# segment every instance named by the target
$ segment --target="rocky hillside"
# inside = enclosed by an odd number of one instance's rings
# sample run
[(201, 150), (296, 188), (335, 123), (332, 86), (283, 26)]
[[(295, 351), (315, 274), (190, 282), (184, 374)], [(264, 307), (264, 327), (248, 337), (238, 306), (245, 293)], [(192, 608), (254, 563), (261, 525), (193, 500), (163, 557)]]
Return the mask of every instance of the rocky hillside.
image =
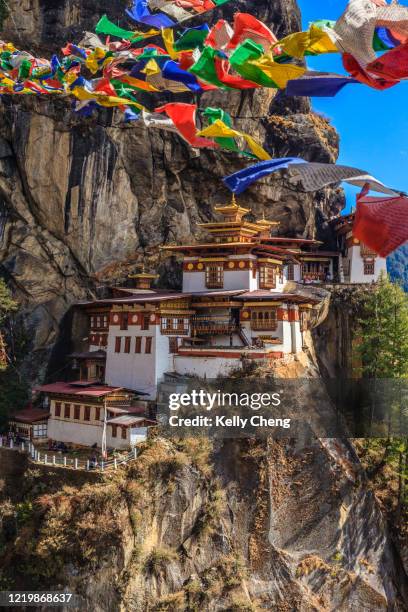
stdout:
[[(102, 111), (96, 119), (78, 119), (71, 112), (69, 103), (62, 100), (4, 98), (0, 107), (0, 267), (24, 307), (23, 316), (33, 355), (31, 375), (36, 376), (46, 364), (59, 332), (60, 322), (72, 303), (94, 292), (96, 285), (105, 279), (125, 278), (127, 272), (144, 259), (159, 267), (162, 285), (177, 285), (174, 266), (161, 261), (159, 247), (165, 243), (195, 239), (197, 223), (212, 216), (212, 207), (229, 197), (219, 180), (227, 173), (241, 168), (245, 161), (231, 154), (193, 151), (176, 136), (137, 125), (125, 126), (114, 112)], [(334, 129), (322, 118), (313, 114), (307, 101), (276, 99), (271, 91), (203, 95), (197, 102), (202, 106), (209, 104), (222, 106), (230, 111), (238, 127), (252, 133), (275, 155), (298, 155), (314, 161), (335, 161), (338, 148), (338, 137)], [(123, 16), (126, 0), (114, 3), (104, 0), (8, 0), (9, 13), (3, 24), (2, 38), (13, 41), (19, 47), (46, 53), (57, 50), (68, 40), (80, 40), (83, 31), (93, 27), (104, 12), (125, 27), (131, 26)], [(313, 234), (316, 222), (325, 237), (324, 218), (329, 212), (338, 211), (342, 205), (341, 193), (322, 192), (314, 197), (287, 190), (279, 180), (256, 185), (242, 200), (256, 212), (281, 221), (281, 232), (300, 236)], [(295, 0), (240, 0), (217, 10), (212, 19), (222, 15), (231, 18), (236, 8), (250, 12), (266, 21), (279, 36), (299, 28), (300, 19)], [(148, 101), (152, 109), (160, 99)]]
[(406, 610), (406, 578), (373, 494), (368, 490), (352, 448), (338, 441), (317, 441), (308, 445), (274, 442), (226, 441), (215, 447), (203, 441), (191, 439), (177, 445), (158, 439), (151, 441), (135, 464), (108, 477), (94, 477), (86, 482), (76, 473), (29, 468), (25, 461), (9, 463), (11, 451), (0, 451), (0, 476), (4, 485), (0, 493), (0, 584), (7, 588), (67, 588), (82, 597), (77, 609), (138, 611), (253, 611), (257, 610), (294, 611)]

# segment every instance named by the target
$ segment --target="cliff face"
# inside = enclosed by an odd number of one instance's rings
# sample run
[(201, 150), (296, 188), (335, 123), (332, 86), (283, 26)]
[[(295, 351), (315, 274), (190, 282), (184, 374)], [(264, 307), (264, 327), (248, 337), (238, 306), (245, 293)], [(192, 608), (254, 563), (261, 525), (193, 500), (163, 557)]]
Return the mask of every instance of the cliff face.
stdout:
[[(192, 150), (176, 136), (134, 125), (124, 126), (119, 115), (103, 110), (96, 119), (81, 120), (73, 116), (68, 102), (62, 100), (5, 98), (0, 106), (0, 266), (24, 307), (23, 316), (28, 334), (32, 339), (33, 375), (45, 364), (58, 335), (60, 321), (72, 303), (91, 294), (99, 280), (121, 278), (139, 262), (145, 259), (160, 267), (162, 285), (176, 286), (174, 266), (162, 262), (158, 247), (169, 242), (189, 241), (197, 238), (196, 223), (212, 217), (212, 207), (229, 197), (220, 180), (225, 175), (242, 167), (246, 162), (233, 155)], [(275, 99), (272, 91), (205, 94), (198, 102), (200, 106), (219, 105), (231, 112), (237, 126), (255, 136), (275, 155), (293, 155), (316, 161), (334, 161), (337, 155), (338, 136), (325, 120), (312, 114), (308, 101)], [(10, 11), (1, 36), (21, 47), (47, 53), (58, 50), (68, 40), (80, 40), (83, 29), (91, 29), (104, 12), (129, 28), (123, 16), (126, 2), (63, 0), (9, 0)], [(342, 207), (341, 194), (325, 192), (313, 197), (287, 190), (278, 179), (254, 186), (242, 200), (256, 212), (281, 221), (280, 232), (295, 235), (312, 235), (317, 219), (319, 229), (324, 231), (324, 216)], [(237, 8), (254, 14), (267, 22), (279, 37), (299, 27), (299, 12), (294, 0), (256, 1), (233, 2), (217, 10), (212, 19), (224, 16), (230, 19)]]
[[(0, 477), (10, 497), (6, 503), (0, 487), (0, 525), (3, 533), (0, 554), (0, 580), (10, 588), (66, 588), (82, 597), (78, 609), (138, 611), (151, 610), (183, 611), (254, 610), (298, 611), (404, 610), (405, 576), (372, 493), (367, 490), (354, 453), (347, 444), (326, 440), (306, 445), (284, 442), (227, 441), (214, 448), (203, 440), (188, 440), (176, 445), (157, 438), (147, 446), (136, 463), (109, 477), (89, 479), (87, 484), (79, 473), (29, 467), (26, 463), (7, 471), (9, 451), (0, 451)], [(13, 487), (6, 488), (13, 477)]]

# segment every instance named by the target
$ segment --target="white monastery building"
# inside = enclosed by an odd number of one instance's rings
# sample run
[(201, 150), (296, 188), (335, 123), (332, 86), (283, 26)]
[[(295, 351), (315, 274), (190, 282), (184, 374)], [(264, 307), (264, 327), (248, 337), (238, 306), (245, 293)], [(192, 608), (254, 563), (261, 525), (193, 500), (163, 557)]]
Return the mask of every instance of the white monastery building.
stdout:
[(136, 288), (113, 288), (111, 297), (76, 305), (89, 317), (88, 351), (72, 355), (79, 378), (78, 382), (46, 385), (39, 388), (49, 399), (48, 437), (54, 440), (90, 446), (104, 439), (108, 447), (125, 448), (136, 443), (148, 424), (140, 414), (142, 403), (137, 397), (152, 401), (156, 399), (158, 385), (167, 373), (212, 378), (224, 376), (250, 362), (266, 363), (303, 350), (305, 332), (309, 327), (310, 314), (320, 301), (302, 291), (302, 284), (342, 282), (363, 283), (375, 281), (385, 268), (385, 262), (352, 239), (353, 216), (341, 217), (333, 221), (338, 241), (338, 252), (320, 250), (321, 243), (315, 240), (272, 236), (279, 223), (263, 219), (251, 222), (244, 219), (251, 211), (238, 205), (233, 198), (232, 203), (215, 209), (220, 221), (201, 224), (209, 239), (199, 244), (163, 247), (164, 251), (183, 260), (183, 286), (181, 292), (155, 290), (150, 287), (156, 276), (144, 273), (135, 275)]

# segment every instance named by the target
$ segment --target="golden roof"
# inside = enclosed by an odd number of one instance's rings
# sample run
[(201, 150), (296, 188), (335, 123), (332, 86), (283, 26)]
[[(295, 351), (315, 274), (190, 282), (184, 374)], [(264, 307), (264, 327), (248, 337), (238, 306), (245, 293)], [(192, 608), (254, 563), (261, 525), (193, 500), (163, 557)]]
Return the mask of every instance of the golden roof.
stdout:
[(227, 205), (223, 206), (216, 207), (214, 208), (215, 212), (219, 213), (227, 217), (235, 217), (240, 220), (242, 217), (251, 212), (250, 209), (247, 209), (238, 205), (236, 201), (235, 194), (232, 197), (231, 203)]

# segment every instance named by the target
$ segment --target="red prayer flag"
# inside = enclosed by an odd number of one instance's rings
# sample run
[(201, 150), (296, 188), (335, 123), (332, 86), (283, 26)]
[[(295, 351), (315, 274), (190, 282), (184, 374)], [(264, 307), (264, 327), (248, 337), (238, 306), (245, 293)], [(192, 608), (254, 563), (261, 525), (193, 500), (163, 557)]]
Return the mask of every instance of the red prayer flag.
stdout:
[(236, 48), (240, 43), (249, 38), (255, 42), (262, 45), (265, 49), (273, 45), (277, 42), (277, 39), (271, 30), (267, 26), (250, 14), (242, 13), (236, 13), (234, 17), (234, 34), (227, 46), (227, 48), (232, 49)]
[(387, 198), (361, 196), (357, 198), (357, 209), (354, 222), (353, 233), (354, 237), (373, 250), (382, 257), (386, 257), (406, 242), (408, 241), (408, 197), (403, 196)]
[(154, 110), (160, 113), (165, 112), (172, 121), (180, 134), (188, 143), (197, 148), (203, 147), (218, 148), (218, 146), (214, 141), (201, 137), (197, 137), (196, 117), (197, 105), (193, 104), (179, 103), (170, 103)]
[(260, 85), (245, 79), (238, 75), (231, 75), (229, 71), (231, 67), (229, 61), (221, 59), (222, 58), (215, 57), (214, 63), (217, 76), (220, 81), (227, 86), (236, 89), (253, 89), (261, 87)]
[(399, 81), (394, 79), (376, 78), (368, 73), (351, 54), (345, 53), (343, 55), (343, 65), (350, 75), (360, 82), (378, 90), (384, 90), (393, 86), (399, 83)]
[(408, 42), (385, 53), (381, 57), (367, 65), (366, 70), (380, 77), (387, 79), (393, 79), (397, 80), (406, 78), (408, 75)]

